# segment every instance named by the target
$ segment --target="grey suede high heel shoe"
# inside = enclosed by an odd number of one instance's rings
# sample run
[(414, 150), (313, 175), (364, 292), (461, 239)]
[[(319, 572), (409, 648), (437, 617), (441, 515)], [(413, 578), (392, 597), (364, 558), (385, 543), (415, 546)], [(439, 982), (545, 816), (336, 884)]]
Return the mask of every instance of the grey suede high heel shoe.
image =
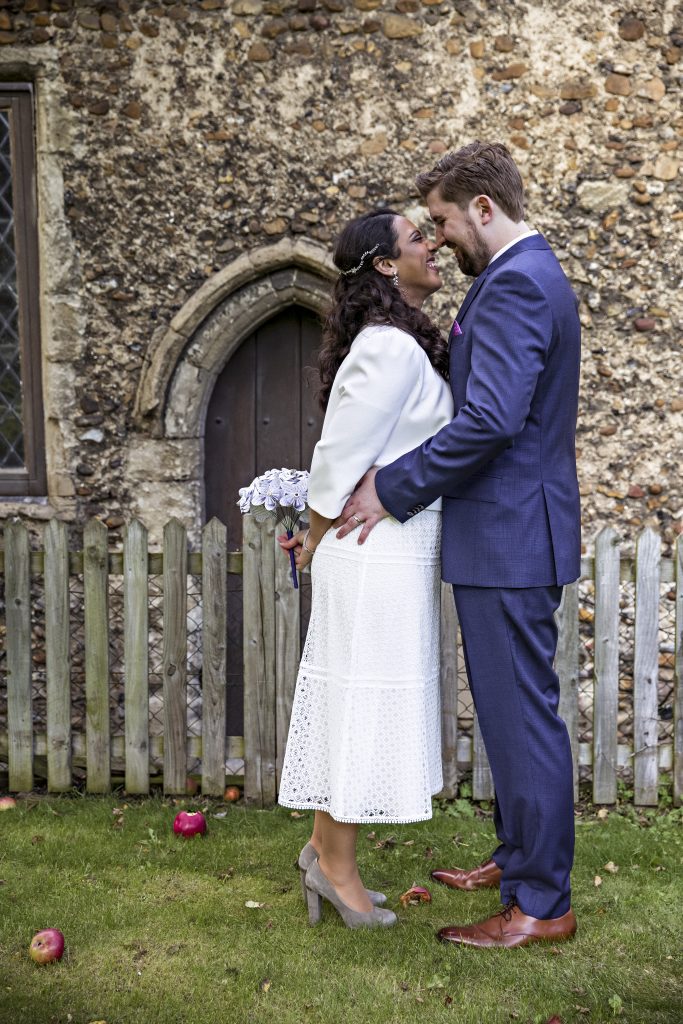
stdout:
[(385, 908), (375, 907), (369, 912), (358, 912), (349, 907), (340, 897), (336, 890), (323, 873), (316, 858), (308, 868), (305, 877), (307, 893), (307, 902), (310, 924), (315, 925), (320, 921), (322, 912), (322, 900), (327, 899), (335, 908), (347, 927), (354, 929), (366, 927), (390, 927), (396, 923), (397, 917), (392, 911)]
[[(305, 877), (306, 872), (311, 863), (318, 858), (318, 853), (309, 841), (301, 851), (298, 859), (303, 897), (306, 903), (307, 895)], [(387, 898), (385, 894), (368, 889), (365, 889), (368, 897), (373, 906), (381, 906), (386, 903)]]

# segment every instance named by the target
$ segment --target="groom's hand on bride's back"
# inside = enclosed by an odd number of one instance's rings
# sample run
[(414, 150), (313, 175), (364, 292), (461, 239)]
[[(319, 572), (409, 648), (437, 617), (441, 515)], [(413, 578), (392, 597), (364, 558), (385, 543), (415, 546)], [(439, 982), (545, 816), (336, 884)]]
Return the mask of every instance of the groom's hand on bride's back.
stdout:
[(374, 479), (379, 467), (372, 467), (363, 477), (342, 510), (341, 517), (344, 523), (336, 534), (337, 539), (341, 539), (359, 528), (358, 544), (363, 544), (372, 530), (381, 520), (389, 515), (382, 505), (375, 488)]

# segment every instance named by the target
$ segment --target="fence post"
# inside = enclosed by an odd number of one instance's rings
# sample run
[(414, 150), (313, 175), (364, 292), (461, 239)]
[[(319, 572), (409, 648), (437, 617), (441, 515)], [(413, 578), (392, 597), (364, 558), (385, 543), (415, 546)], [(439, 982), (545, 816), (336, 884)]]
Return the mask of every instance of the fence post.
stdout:
[(572, 755), (574, 800), (578, 799), (579, 750), (578, 743), (578, 688), (579, 666), (579, 620), (578, 581), (564, 587), (561, 605), (556, 614), (558, 630), (558, 640), (556, 666), (560, 687), (559, 714), (565, 723), (569, 734)]
[(494, 798), (494, 789), (492, 776), (477, 716), (475, 710), (473, 725), (473, 771), (472, 794), (474, 800), (490, 800)]
[(275, 658), (274, 559), (274, 518), (270, 517), (263, 523), (258, 523), (252, 514), (245, 514), (243, 519), (244, 669), (244, 693), (245, 801), (257, 806), (265, 806), (274, 802), (276, 793), (276, 780), (275, 679), (276, 675)]
[(20, 521), (9, 523), (5, 530), (7, 680), (7, 709), (9, 789), (15, 792), (29, 792), (33, 787), (33, 752), (31, 642), (30, 563), (30, 553), (28, 531)]
[(206, 795), (222, 796), (225, 788), (226, 685), (227, 674), (226, 657), (227, 568), (227, 528), (215, 517), (203, 529), (202, 586), (203, 615), (202, 620), (202, 793)]
[(67, 527), (64, 522), (52, 518), (45, 531), (45, 602), (47, 709), (47, 749), (48, 789), (52, 792), (67, 791), (71, 786), (71, 716), (69, 572)]
[(186, 790), (187, 770), (187, 546), (186, 528), (174, 517), (164, 526), (163, 539), (163, 651), (162, 657), (164, 716), (164, 794), (184, 794)]
[(128, 793), (145, 794), (149, 793), (149, 741), (148, 624), (148, 532), (141, 522), (134, 520), (125, 528), (123, 550), (124, 579), (123, 584), (124, 606), (125, 724), (125, 788)]
[[(274, 577), (275, 645), (275, 718), (276, 740), (276, 781), (279, 788), (300, 657), (300, 590), (293, 587), (289, 555), (284, 555), (274, 536)], [(281, 532), (282, 527), (277, 527), (275, 533)]]
[(618, 538), (613, 528), (606, 527), (597, 534), (595, 546), (594, 673), (593, 738), (593, 803), (613, 804), (617, 799), (618, 687), (620, 556)]
[(106, 526), (97, 519), (93, 519), (85, 526), (83, 567), (84, 577), (85, 667), (86, 705), (87, 791), (95, 793), (107, 793), (111, 784), (110, 757), (109, 669), (108, 578), (108, 531)]
[(658, 801), (658, 639), (661, 547), (659, 536), (649, 528), (641, 533), (637, 541), (636, 554), (635, 642), (634, 651), (634, 801), (636, 805), (656, 805)]
[(453, 596), (453, 590), (451, 584), (441, 583), (441, 645), (440, 670), (442, 763), (443, 781), (442, 796), (453, 799), (457, 794), (458, 780), (457, 755), (459, 683), (458, 658), (458, 621)]
[(683, 804), (683, 535), (678, 535), (674, 556), (675, 614), (674, 667), (674, 737), (673, 786), (674, 802), (677, 807)]

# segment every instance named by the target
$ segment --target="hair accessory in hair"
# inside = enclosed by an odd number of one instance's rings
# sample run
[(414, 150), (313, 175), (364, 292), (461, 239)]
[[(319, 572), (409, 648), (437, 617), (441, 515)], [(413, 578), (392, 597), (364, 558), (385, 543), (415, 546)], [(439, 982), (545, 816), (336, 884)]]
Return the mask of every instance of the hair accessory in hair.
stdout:
[(379, 243), (372, 249), (364, 252), (360, 260), (359, 264), (355, 267), (345, 271), (339, 271), (344, 276), (349, 276), (358, 272), (362, 267), (364, 261), (366, 257), (371, 255), (379, 248), (381, 243)]

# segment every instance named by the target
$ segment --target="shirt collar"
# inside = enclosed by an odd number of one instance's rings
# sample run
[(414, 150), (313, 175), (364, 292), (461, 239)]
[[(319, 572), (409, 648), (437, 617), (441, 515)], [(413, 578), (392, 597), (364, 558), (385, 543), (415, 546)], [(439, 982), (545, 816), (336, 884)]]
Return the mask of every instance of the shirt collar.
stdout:
[(519, 235), (496, 252), (491, 258), (489, 262), (489, 266), (499, 257), (509, 249), (523, 239), (539, 234), (537, 230), (531, 229)]

